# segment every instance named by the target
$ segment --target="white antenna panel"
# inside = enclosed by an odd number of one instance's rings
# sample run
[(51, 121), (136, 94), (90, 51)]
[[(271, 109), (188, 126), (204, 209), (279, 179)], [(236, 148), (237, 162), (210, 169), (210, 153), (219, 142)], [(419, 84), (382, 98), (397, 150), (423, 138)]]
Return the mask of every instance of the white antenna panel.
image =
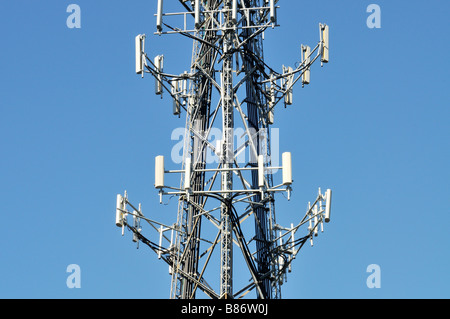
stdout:
[(326, 223), (330, 222), (331, 203), (332, 192), (331, 189), (327, 189), (325, 197), (326, 197), (325, 217), (325, 221)]
[(323, 46), (321, 62), (326, 63), (330, 62), (329, 61), (329, 26), (327, 25), (323, 25), (321, 26), (322, 36)]
[(237, 6), (238, 8), (237, 0), (232, 0), (232, 23), (236, 25), (238, 21), (237, 20), (237, 13), (238, 9)]
[(319, 225), (318, 212), (318, 208), (316, 204), (313, 211), (314, 213), (314, 236), (318, 237), (318, 230), (319, 227), (318, 223)]
[(220, 158), (222, 153), (223, 143), (221, 140), (216, 140), (215, 154)]
[(270, 0), (270, 21), (273, 23), (277, 22), (276, 21), (276, 13), (274, 0)]
[(259, 155), (258, 158), (258, 184), (260, 188), (264, 187), (265, 186), (264, 179), (264, 155)]
[[(288, 105), (292, 105), (293, 103), (293, 89), (294, 88), (290, 87), (289, 91), (288, 89), (285, 96), (285, 104)], [(291, 77), (290, 75), (286, 83), (287, 86), (292, 86), (293, 78), (293, 74)], [(293, 68), (292, 67), (288, 67), (287, 69), (287, 73), (291, 73), (293, 72)]]
[(155, 188), (159, 188), (160, 189), (164, 187), (164, 174), (165, 170), (164, 163), (164, 156), (157, 156), (155, 159)]
[[(139, 218), (137, 217), (138, 213), (138, 212), (134, 210), (133, 213), (133, 225), (138, 231), (139, 227)], [(132, 241), (136, 243), (137, 241), (138, 243), (138, 237), (136, 233), (133, 233), (133, 236)]]
[(283, 185), (284, 185), (288, 186), (292, 184), (292, 165), (291, 154), (290, 152), (286, 152), (282, 154), (282, 167)]
[(304, 72), (303, 74), (302, 81), (303, 84), (309, 84), (310, 82), (310, 67), (308, 66), (310, 63), (311, 48), (308, 46), (302, 46), (302, 62), (307, 68)]
[(171, 91), (173, 95), (175, 95), (179, 93), (179, 80), (177, 79), (175, 79), (171, 81)]
[(159, 244), (158, 255), (158, 259), (160, 259), (162, 254), (162, 247), (163, 231), (163, 227), (161, 224), (159, 231)]
[(194, 9), (195, 13), (194, 12), (195, 20), (195, 28), (198, 29), (199, 29), (200, 25), (200, 0), (195, 0), (195, 5)]
[(179, 96), (180, 90), (180, 81), (182, 80), (174, 79), (171, 83), (171, 88), (173, 96), (173, 114), (176, 115), (180, 115), (181, 113), (181, 109)]
[(185, 173), (184, 188), (187, 190), (191, 188), (191, 158), (187, 157), (185, 161)]
[(144, 36), (140, 34), (135, 38), (135, 51), (136, 73), (138, 74), (142, 74), (143, 72), (143, 55), (145, 36)]
[(269, 125), (273, 125), (274, 123), (274, 113), (273, 109), (269, 111), (268, 118), (268, 123)]
[(117, 196), (116, 207), (116, 226), (118, 227), (122, 227), (123, 225), (123, 211), (122, 213), (123, 205), (123, 199), (122, 195), (118, 194)]
[[(156, 72), (160, 73), (163, 72), (164, 58), (164, 56), (162, 55), (157, 55), (154, 60), (154, 64), (156, 69)], [(155, 79), (155, 94), (157, 95), (161, 95), (163, 91), (162, 82), (161, 84), (162, 79), (160, 75), (158, 75)]]
[(158, 0), (157, 9), (157, 31), (160, 32), (162, 31), (162, 24), (163, 6), (163, 0)]
[(181, 106), (180, 102), (178, 98), (174, 98), (176, 99), (173, 99), (173, 115), (180, 115), (181, 113)]

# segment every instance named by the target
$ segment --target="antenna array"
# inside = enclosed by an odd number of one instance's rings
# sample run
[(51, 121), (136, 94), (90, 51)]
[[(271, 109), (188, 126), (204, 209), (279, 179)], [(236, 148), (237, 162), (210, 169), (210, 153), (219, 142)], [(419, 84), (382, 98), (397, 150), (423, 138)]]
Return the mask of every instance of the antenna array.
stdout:
[[(281, 287), (291, 269), (292, 262), (308, 239), (313, 245), (313, 240), (330, 220), (332, 192), (328, 188), (323, 195), (319, 187), (317, 198), (308, 205), (305, 215), (298, 223), (286, 228), (276, 224), (275, 195), (284, 192), (290, 200), (293, 182), (291, 153), (283, 152), (281, 165), (277, 165), (279, 156), (271, 149), (271, 127), (274, 123), (275, 108), (281, 100), (285, 106), (293, 104), (293, 87), (300, 80), (303, 86), (311, 83), (311, 67), (318, 59), (323, 64), (329, 62), (329, 26), (319, 24), (320, 40), (314, 48), (301, 44), (301, 60), (295, 68), (283, 66), (280, 74), (264, 63), (263, 34), (267, 29), (277, 27), (277, 0), (178, 0), (186, 11), (171, 13), (164, 12), (163, 0), (157, 0), (156, 35), (179, 34), (193, 39), (193, 47), (191, 69), (180, 74), (169, 74), (164, 71), (164, 55), (158, 55), (152, 60), (145, 52), (145, 35), (140, 34), (135, 38), (136, 56), (136, 73), (141, 75), (150, 74), (155, 78), (155, 93), (159, 95), (168, 94), (173, 100), (173, 114), (179, 117), (183, 111), (186, 115), (186, 135), (184, 141), (184, 158), (181, 169), (167, 169), (164, 155), (155, 157), (155, 185), (162, 204), (164, 196), (177, 196), (178, 210), (176, 222), (169, 226), (144, 216), (140, 205), (134, 206), (128, 199), (128, 194), (117, 195), (116, 225), (133, 233), (133, 242), (144, 243), (168, 264), (172, 278), (171, 298), (195, 298), (199, 289), (211, 298), (242, 298), (255, 289), (258, 298), (281, 298)], [(248, 270), (249, 281), (237, 282), (233, 269), (239, 257)], [(167, 174), (179, 174), (180, 187), (166, 185)], [(141, 221), (146, 222), (154, 231), (152, 237), (142, 235)], [(221, 128), (221, 138), (214, 144), (209, 141), (214, 128)], [(220, 278), (219, 287), (214, 288), (213, 281)], [(236, 130), (241, 133), (236, 144)], [(280, 178), (279, 185), (273, 182)]]

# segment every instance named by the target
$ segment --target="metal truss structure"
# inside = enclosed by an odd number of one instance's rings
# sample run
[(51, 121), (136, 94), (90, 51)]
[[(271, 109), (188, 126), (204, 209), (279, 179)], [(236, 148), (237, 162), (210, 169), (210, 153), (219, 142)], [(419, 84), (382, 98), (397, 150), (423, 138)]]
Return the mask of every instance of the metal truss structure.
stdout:
[[(278, 165), (279, 153), (272, 154), (271, 137), (275, 107), (279, 104), (291, 105), (293, 101), (293, 87), (299, 80), (304, 85), (309, 84), (312, 64), (319, 59), (322, 64), (328, 62), (329, 40), (328, 25), (319, 24), (320, 38), (315, 48), (301, 45), (302, 59), (296, 67), (283, 67), (279, 73), (264, 63), (263, 34), (267, 29), (277, 27), (277, 0), (178, 0), (186, 11), (175, 13), (164, 13), (162, 0), (158, 0), (156, 19), (157, 35), (179, 34), (193, 39), (193, 50), (190, 70), (178, 75), (164, 73), (164, 58), (161, 54), (150, 60), (145, 52), (145, 35), (136, 36), (136, 74), (151, 74), (155, 79), (155, 94), (167, 94), (173, 99), (173, 115), (186, 114), (183, 163), (180, 169), (167, 169), (164, 155), (155, 158), (155, 186), (159, 191), (161, 203), (165, 195), (178, 197), (178, 210), (175, 224), (167, 225), (153, 220), (142, 213), (141, 205), (135, 206), (128, 199), (127, 193), (117, 196), (116, 225), (133, 232), (133, 241), (144, 243), (168, 264), (172, 281), (170, 298), (195, 298), (200, 290), (211, 298), (242, 298), (254, 289), (258, 298), (270, 299), (281, 298), (281, 287), (291, 269), (291, 264), (307, 240), (312, 240), (330, 219), (331, 190), (319, 191), (316, 199), (309, 204), (305, 216), (297, 223), (284, 228), (276, 223), (275, 194), (285, 192), (290, 199), (292, 179), (292, 160), (289, 152), (282, 153), (282, 164)], [(165, 185), (166, 174), (180, 174), (180, 187)], [(143, 233), (141, 224), (144, 220), (153, 230), (154, 239)], [(220, 129), (221, 138), (211, 142), (211, 132)], [(278, 174), (282, 176), (280, 184), (274, 184)], [(238, 271), (233, 267), (240, 264)]]

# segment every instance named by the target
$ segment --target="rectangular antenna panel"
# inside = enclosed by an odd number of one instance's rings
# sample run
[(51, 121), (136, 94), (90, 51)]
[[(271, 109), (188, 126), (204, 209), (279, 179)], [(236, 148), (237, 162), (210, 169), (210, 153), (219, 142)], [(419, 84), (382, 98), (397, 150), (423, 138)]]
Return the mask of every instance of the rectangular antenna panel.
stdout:
[(163, 6), (163, 0), (158, 0), (157, 9), (157, 31), (160, 32), (162, 31), (162, 24)]
[(258, 185), (260, 188), (264, 187), (265, 183), (264, 182), (264, 155), (259, 155), (258, 158)]
[(314, 207), (314, 211), (313, 209), (314, 215), (314, 236), (318, 236), (319, 223), (318, 214), (318, 210), (317, 203)]
[(239, 1), (235, 0), (232, 0), (232, 23), (236, 25), (238, 21), (237, 20), (237, 16), (238, 6), (237, 2)]
[(184, 186), (185, 190), (187, 190), (191, 188), (191, 158), (187, 157), (185, 161), (185, 175)]
[(321, 27), (322, 33), (323, 48), (321, 62), (326, 63), (330, 62), (329, 61), (329, 27), (328, 25), (324, 25)]
[(143, 58), (142, 60), (143, 46), (144, 38), (140, 33), (135, 39), (135, 51), (136, 69), (136, 73), (138, 74), (142, 74), (143, 70)]
[(123, 212), (121, 211), (123, 208), (123, 197), (119, 194), (117, 195), (116, 208), (116, 226), (118, 227), (122, 227), (123, 225)]
[(164, 156), (157, 156), (155, 159), (155, 188), (159, 188), (160, 189), (164, 187), (164, 174), (165, 170), (164, 163)]
[(178, 98), (174, 98), (173, 101), (173, 115), (180, 115), (181, 113), (181, 107), (180, 102)]
[(270, 0), (270, 20), (272, 23), (276, 23), (276, 10), (274, 0)]
[[(137, 211), (133, 211), (133, 225), (135, 229), (139, 231), (140, 218), (136, 216), (139, 214)], [(133, 232), (133, 236), (132, 241), (136, 243), (139, 239), (137, 234)]]
[(181, 113), (181, 105), (179, 96), (180, 92), (180, 81), (182, 80), (174, 79), (176, 80), (172, 80), (172, 93), (174, 97), (173, 98), (173, 114), (176, 115), (180, 115)]
[(194, 12), (195, 24), (195, 28), (198, 29), (199, 29), (200, 25), (200, 0), (195, 0), (195, 5), (194, 9), (195, 13)]
[(282, 154), (282, 167), (283, 185), (284, 185), (288, 186), (292, 184), (292, 165), (291, 154), (290, 152), (286, 152)]
[(303, 62), (305, 66), (308, 66), (304, 72), (303, 74), (302, 81), (303, 84), (309, 84), (310, 82), (310, 67), (307, 65), (309, 65), (311, 60), (310, 61), (311, 50), (309, 46), (302, 46), (302, 64)]
[(269, 111), (268, 118), (268, 123), (269, 125), (273, 125), (274, 123), (274, 113), (273, 109)]
[(332, 192), (331, 189), (327, 189), (325, 197), (326, 197), (325, 217), (325, 222), (328, 223), (330, 222), (331, 203)]
[[(159, 55), (155, 57), (154, 62), (156, 70), (159, 73), (163, 72), (164, 57), (163, 55)], [(155, 94), (157, 95), (161, 95), (163, 91), (162, 83), (162, 79), (160, 75), (159, 74), (156, 78), (155, 76)]]
[[(292, 105), (293, 103), (293, 89), (292, 87), (294, 75), (289, 75), (286, 80), (286, 84), (287, 88), (289, 87), (291, 88), (287, 90), (285, 97), (285, 104), (288, 105)], [(293, 68), (292, 67), (288, 67), (287, 69), (287, 73), (291, 73), (293, 72)]]

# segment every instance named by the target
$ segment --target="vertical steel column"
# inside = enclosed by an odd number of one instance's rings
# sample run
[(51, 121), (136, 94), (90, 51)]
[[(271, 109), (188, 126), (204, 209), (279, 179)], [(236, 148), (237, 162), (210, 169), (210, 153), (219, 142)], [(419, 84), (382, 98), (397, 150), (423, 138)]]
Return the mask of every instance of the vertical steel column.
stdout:
[[(232, 42), (233, 30), (226, 30), (223, 39), (222, 87), (222, 127), (223, 141), (221, 161), (223, 168), (232, 168), (234, 164), (234, 141), (233, 130), (234, 126), (233, 109), (233, 99), (234, 95), (233, 88), (233, 76), (232, 69), (233, 65)], [(233, 264), (232, 251), (232, 223), (230, 218), (231, 210), (231, 203), (227, 204), (230, 194), (224, 194), (225, 203), (222, 203), (221, 212), (221, 279), (220, 294), (221, 298), (229, 298), (233, 295), (232, 278), (232, 268)], [(233, 179), (231, 171), (223, 171), (221, 175), (221, 189), (227, 191), (233, 189)], [(231, 16), (229, 13), (226, 17), (227, 25), (231, 22)], [(230, 1), (225, 4), (225, 9), (229, 9)]]

